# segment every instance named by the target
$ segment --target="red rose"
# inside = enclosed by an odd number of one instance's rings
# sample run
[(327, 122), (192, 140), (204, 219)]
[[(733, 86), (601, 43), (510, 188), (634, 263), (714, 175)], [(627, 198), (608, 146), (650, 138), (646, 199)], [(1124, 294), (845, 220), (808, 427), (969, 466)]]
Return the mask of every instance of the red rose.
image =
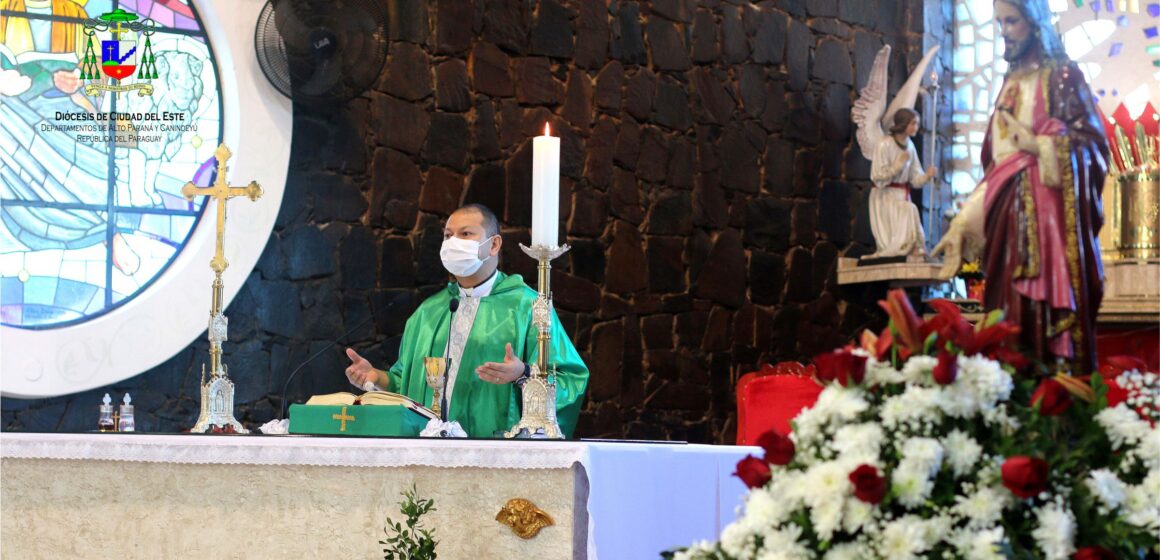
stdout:
[(1096, 546), (1090, 546), (1088, 547), (1082, 547), (1072, 556), (1073, 560), (1115, 560), (1116, 557), (1114, 553), (1102, 547)]
[(943, 350), (938, 353), (937, 363), (933, 370), (933, 376), (935, 381), (941, 385), (948, 385), (954, 382), (957, 376), (957, 357), (946, 350)]
[(738, 463), (734, 475), (739, 477), (746, 485), (750, 489), (762, 486), (768, 482), (771, 478), (771, 472), (769, 466), (766, 462), (751, 455), (749, 455)]
[(1006, 459), (1001, 468), (1002, 484), (1017, 496), (1024, 499), (1033, 497), (1044, 491), (1047, 487), (1049, 468), (1047, 462), (1041, 459), (1025, 456), (1015, 456)]
[(765, 460), (769, 463), (775, 465), (786, 465), (791, 462), (795, 454), (796, 449), (794, 443), (791, 439), (771, 430), (761, 435), (757, 440), (757, 444), (765, 450)]
[(1071, 395), (1062, 384), (1055, 380), (1050, 378), (1042, 381), (1031, 397), (1032, 405), (1038, 404), (1040, 416), (1057, 416), (1068, 410), (1072, 403)]
[(885, 496), (887, 489), (886, 480), (875, 467), (867, 464), (862, 464), (849, 474), (849, 479), (855, 489), (854, 494), (859, 500), (871, 504), (879, 504)]
[(860, 384), (864, 379), (866, 357), (857, 355), (846, 349), (840, 349), (816, 356), (813, 361), (817, 369), (817, 377), (824, 381), (832, 381), (837, 380), (843, 386), (849, 386), (853, 384)]

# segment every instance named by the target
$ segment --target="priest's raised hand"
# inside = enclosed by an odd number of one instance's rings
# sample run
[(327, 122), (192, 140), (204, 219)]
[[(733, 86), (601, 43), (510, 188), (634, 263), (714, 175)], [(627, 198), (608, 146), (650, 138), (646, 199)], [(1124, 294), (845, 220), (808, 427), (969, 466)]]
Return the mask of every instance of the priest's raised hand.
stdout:
[(374, 368), (369, 361), (361, 356), (351, 348), (346, 348), (346, 354), (352, 362), (351, 365), (346, 368), (345, 373), (351, 384), (361, 389), (366, 389), (368, 382), (372, 384), (379, 390), (387, 390), (389, 383), (389, 377), (385, 371)]
[(511, 343), (506, 343), (504, 362), (487, 362), (476, 368), (476, 372), (482, 381), (501, 385), (514, 382), (525, 374), (526, 364), (514, 355)]

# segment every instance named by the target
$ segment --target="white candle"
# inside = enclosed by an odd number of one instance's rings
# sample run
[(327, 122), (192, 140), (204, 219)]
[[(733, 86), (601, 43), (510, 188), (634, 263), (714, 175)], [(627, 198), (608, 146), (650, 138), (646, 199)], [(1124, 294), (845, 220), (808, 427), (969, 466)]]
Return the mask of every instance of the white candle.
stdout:
[(559, 211), (559, 168), (560, 138), (550, 136), (550, 131), (546, 122), (544, 135), (533, 138), (533, 169), (532, 246), (540, 245), (553, 248), (558, 247)]

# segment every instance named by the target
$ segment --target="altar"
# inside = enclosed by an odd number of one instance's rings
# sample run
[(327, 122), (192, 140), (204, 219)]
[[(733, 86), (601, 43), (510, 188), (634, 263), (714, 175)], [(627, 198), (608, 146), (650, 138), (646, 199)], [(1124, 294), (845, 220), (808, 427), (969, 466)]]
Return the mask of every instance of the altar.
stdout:
[[(732, 473), (736, 462), (756, 448), (665, 443), (330, 438), (297, 436), (2, 433), (0, 439), (1, 557), (98, 558), (380, 557), (386, 520), (403, 521), (398, 505), (403, 491), (415, 487), (420, 497), (434, 499), (436, 509), (422, 518), (424, 527), (434, 528), (439, 558), (657, 558), (662, 550), (699, 539), (713, 539), (733, 518), (746, 488)], [(526, 540), (495, 518), (512, 498), (525, 498), (551, 517), (554, 523)]]

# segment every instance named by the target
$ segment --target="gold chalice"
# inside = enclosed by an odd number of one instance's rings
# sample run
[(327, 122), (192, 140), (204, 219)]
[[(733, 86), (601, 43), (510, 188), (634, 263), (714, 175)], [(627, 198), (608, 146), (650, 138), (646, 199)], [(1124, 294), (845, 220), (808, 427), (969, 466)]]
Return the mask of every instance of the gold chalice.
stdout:
[(424, 362), (427, 385), (433, 389), (433, 401), (431, 407), (432, 411), (442, 418), (443, 414), (441, 410), (441, 401), (445, 387), (446, 375), (450, 368), (452, 360), (450, 358), (438, 357), (425, 357)]

